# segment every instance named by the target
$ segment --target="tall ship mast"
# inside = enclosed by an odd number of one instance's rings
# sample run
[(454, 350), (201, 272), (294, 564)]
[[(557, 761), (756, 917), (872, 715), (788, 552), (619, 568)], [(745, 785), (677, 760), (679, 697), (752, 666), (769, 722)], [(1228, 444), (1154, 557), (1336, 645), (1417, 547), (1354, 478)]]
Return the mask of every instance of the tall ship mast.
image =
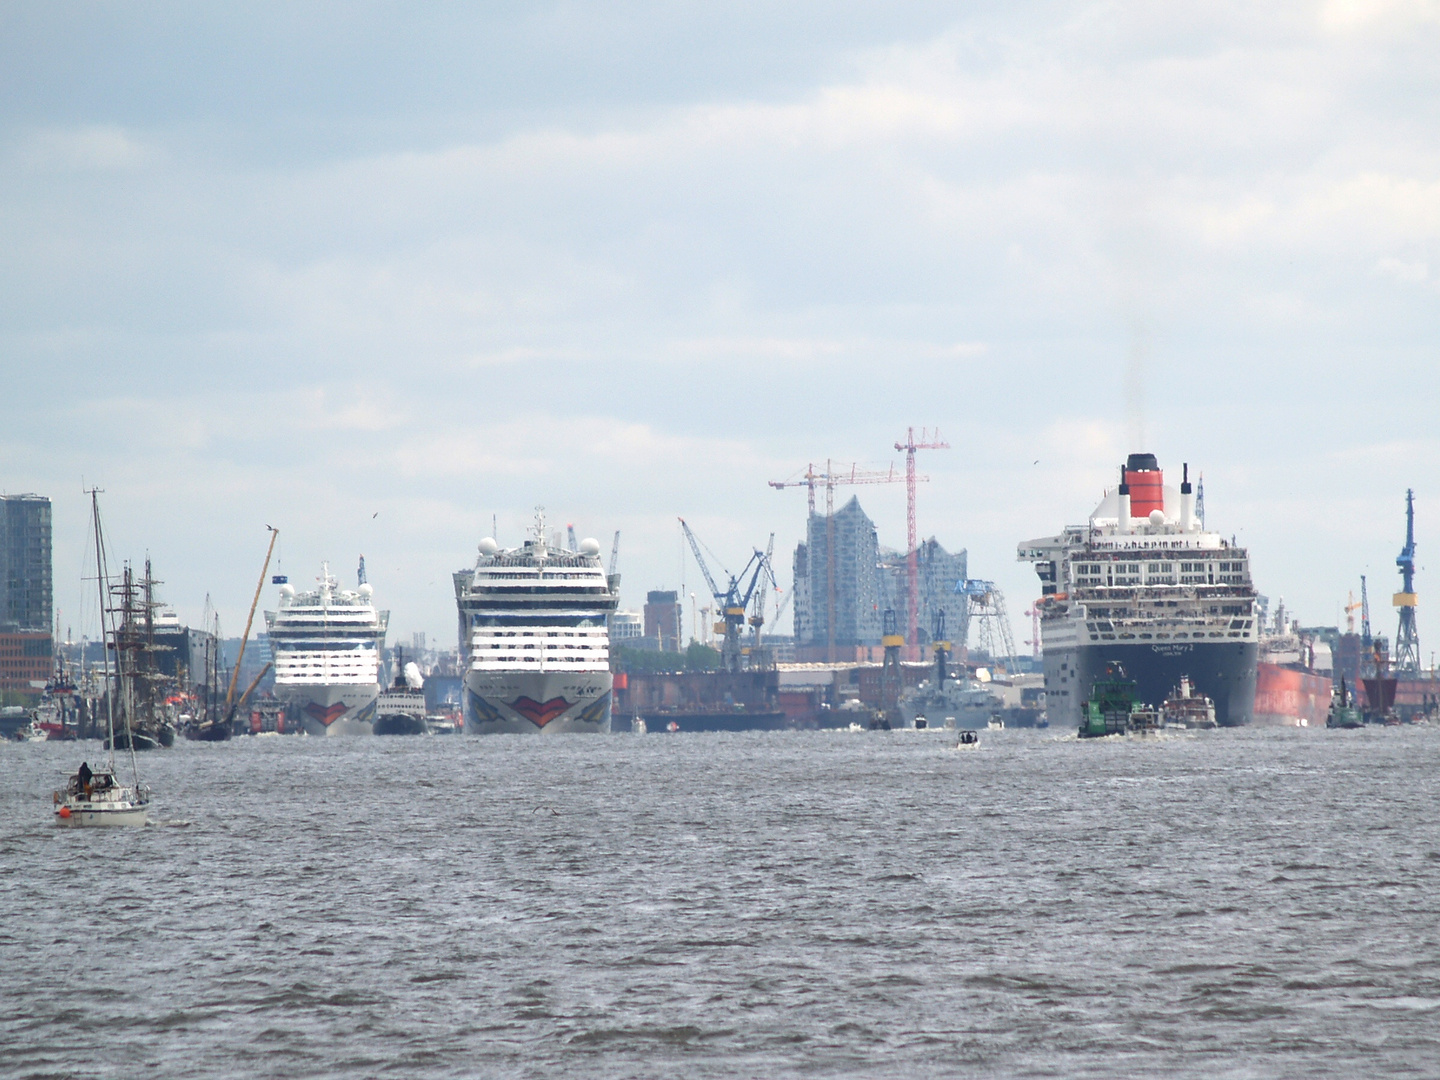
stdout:
[(607, 577), (601, 562), (599, 541), (587, 538), (574, 551), (548, 544), (543, 509), (537, 511), (533, 536), (517, 549), (501, 549), (493, 538), (482, 539), (475, 568), (454, 573), (465, 690), (466, 729), (479, 734), (520, 733), (609, 732), (610, 727), (612, 678), (609, 663), (608, 616), (616, 609), (618, 579)]
[(1213, 700), (1218, 724), (1237, 727), (1253, 722), (1259, 624), (1247, 550), (1204, 528), (1185, 466), (1180, 487), (1167, 486), (1154, 454), (1130, 454), (1121, 471), (1120, 484), (1106, 494), (1085, 524), (1069, 526), (1062, 533), (1019, 544), (1018, 559), (1034, 563), (1044, 594), (1039, 602), (1047, 713), (1052, 723), (1079, 725), (1082, 705), (1110, 663), (1119, 662), (1136, 685), (1137, 700), (1158, 705), (1187, 677), (1195, 691)]
[(281, 585), (278, 611), (265, 611), (268, 638), (275, 665), (275, 694), (286, 702), (287, 712), (311, 735), (372, 735), (373, 721), (379, 687), (379, 659), (388, 623), (389, 611), (377, 611), (373, 603), (373, 586), (361, 582), (355, 591), (342, 589), (325, 563), (316, 590), (300, 593), (287, 582)]

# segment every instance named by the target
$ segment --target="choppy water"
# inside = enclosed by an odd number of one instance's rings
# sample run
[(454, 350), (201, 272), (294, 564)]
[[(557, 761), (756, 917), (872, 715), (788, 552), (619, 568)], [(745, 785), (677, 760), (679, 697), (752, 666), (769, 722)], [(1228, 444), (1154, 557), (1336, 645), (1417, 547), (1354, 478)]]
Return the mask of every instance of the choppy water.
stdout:
[(81, 758), (75, 745), (0, 745), (0, 1075), (29, 1077), (588, 1076), (1437, 1076), (1440, 1061), (1440, 728), (1353, 731), (1236, 731), (1082, 743), (1048, 732), (983, 733), (979, 749), (953, 750), (953, 736), (903, 732), (460, 739), (244, 739), (220, 746), (191, 744), (142, 757), (158, 823), (141, 830), (57, 830), (48, 793)]

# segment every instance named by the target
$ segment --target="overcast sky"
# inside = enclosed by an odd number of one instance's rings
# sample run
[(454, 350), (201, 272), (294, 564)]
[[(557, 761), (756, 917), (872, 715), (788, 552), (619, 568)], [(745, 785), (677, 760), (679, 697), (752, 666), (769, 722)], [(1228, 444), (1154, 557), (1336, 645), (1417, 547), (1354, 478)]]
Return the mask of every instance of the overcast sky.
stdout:
[[(328, 558), (348, 583), (362, 552), (393, 632), (455, 638), (450, 571), (469, 564), (494, 515), (502, 544), (518, 543), (536, 504), (604, 546), (619, 528), (625, 607), (681, 580), (680, 514), (733, 569), (773, 530), (787, 588), (791, 550), (804, 531), (804, 494), (766, 486), (824, 458), (885, 467), (908, 426), (938, 426), (952, 449), (922, 453), (919, 525), (1004, 588), (1022, 641), (1037, 583), (1015, 544), (1083, 520), (1132, 449), (1203, 471), (1210, 524), (1250, 546), (1258, 588), (1309, 623), (1336, 623), (1346, 596), (1369, 573), (1376, 627), (1392, 634), (1405, 488), (1417, 490), (1421, 651), (1440, 650), (1440, 444), (1440, 318), (1440, 5), (1432, 0), (1335, 0), (1325, 3), (886, 3), (86, 4), (51, 1), (0, 6), (0, 487), (48, 494), (55, 504), (55, 594), (67, 625), (84, 616), (85, 485), (100, 484), (116, 557), (152, 558), (166, 599), (193, 621), (210, 593), (230, 634), (240, 632), (272, 524), (281, 529), (279, 570), (303, 585)], [(904, 546), (902, 486), (856, 488), (885, 545)]]

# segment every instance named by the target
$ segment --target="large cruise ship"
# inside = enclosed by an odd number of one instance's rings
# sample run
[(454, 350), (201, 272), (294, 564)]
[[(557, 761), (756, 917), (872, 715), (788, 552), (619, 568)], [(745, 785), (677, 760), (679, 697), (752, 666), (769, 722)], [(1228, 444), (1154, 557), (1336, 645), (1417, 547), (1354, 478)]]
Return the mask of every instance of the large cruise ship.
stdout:
[(618, 578), (608, 578), (601, 563), (599, 542), (585, 538), (575, 551), (548, 544), (543, 514), (538, 512), (532, 538), (518, 549), (500, 549), (493, 538), (482, 539), (475, 568), (454, 573), (460, 645), (465, 664), (465, 729), (479, 734), (506, 733), (609, 732), (612, 707), (607, 618), (616, 607)]
[(278, 611), (265, 611), (269, 643), (275, 666), (275, 693), (287, 702), (288, 712), (311, 735), (371, 735), (376, 701), (379, 690), (379, 659), (387, 628), (389, 612), (375, 610), (372, 586), (362, 582), (355, 591), (342, 590), (325, 563), (315, 591), (299, 593), (288, 582), (281, 585)]
[(1187, 675), (1193, 688), (1214, 700), (1217, 722), (1232, 727), (1251, 723), (1254, 711), (1259, 623), (1247, 551), (1208, 530), (1198, 516), (1187, 465), (1180, 488), (1164, 486), (1162, 470), (1153, 454), (1131, 454), (1122, 469), (1120, 486), (1107, 492), (1084, 525), (1068, 526), (1063, 533), (1019, 544), (1019, 560), (1035, 563), (1042, 587), (1040, 608), (1047, 712), (1052, 724), (1079, 725), (1082, 704), (1108, 662), (1118, 661), (1136, 682), (1138, 700), (1158, 706)]

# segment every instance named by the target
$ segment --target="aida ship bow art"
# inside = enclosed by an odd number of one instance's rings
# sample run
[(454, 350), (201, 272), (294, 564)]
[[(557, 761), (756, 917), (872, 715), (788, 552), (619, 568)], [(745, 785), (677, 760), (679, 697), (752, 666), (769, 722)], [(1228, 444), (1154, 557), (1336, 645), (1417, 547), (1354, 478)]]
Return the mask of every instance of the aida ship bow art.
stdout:
[(275, 693), (287, 702), (289, 713), (311, 735), (372, 735), (376, 700), (379, 693), (379, 657), (387, 627), (389, 612), (374, 609), (372, 586), (362, 580), (355, 591), (341, 589), (325, 563), (315, 591), (299, 593), (287, 582), (281, 585), (278, 611), (264, 613), (275, 666)]
[(1086, 524), (1066, 527), (1063, 533), (1019, 544), (1018, 559), (1034, 563), (1042, 586), (1040, 609), (1047, 712), (1053, 725), (1079, 725), (1083, 703), (1109, 663), (1118, 662), (1135, 682), (1137, 700), (1158, 706), (1185, 677), (1197, 693), (1213, 700), (1216, 720), (1222, 727), (1251, 724), (1254, 714), (1259, 629), (1248, 552), (1206, 528), (1186, 468), (1180, 488), (1167, 487), (1154, 454), (1131, 454), (1122, 469), (1120, 485), (1107, 493)]
[(608, 578), (601, 563), (599, 542), (583, 539), (575, 550), (548, 544), (543, 512), (537, 512), (532, 538), (516, 549), (501, 549), (493, 538), (482, 539), (475, 568), (454, 574), (461, 648), (465, 661), (465, 728), (478, 734), (527, 733), (608, 732), (610, 728), (612, 677), (609, 665), (608, 618), (617, 605), (616, 580)]

